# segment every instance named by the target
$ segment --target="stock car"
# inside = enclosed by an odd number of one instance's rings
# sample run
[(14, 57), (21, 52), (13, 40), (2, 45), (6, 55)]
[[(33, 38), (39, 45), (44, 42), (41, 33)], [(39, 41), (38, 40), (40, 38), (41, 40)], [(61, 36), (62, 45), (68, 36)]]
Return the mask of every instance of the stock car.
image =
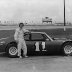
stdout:
[[(38, 51), (39, 52), (43, 52), (43, 51), (48, 53), (52, 52), (53, 53), (59, 52), (64, 54), (65, 55), (72, 55), (72, 40), (68, 39), (64, 39), (60, 38), (62, 39), (58, 38), (51, 38), (47, 33), (43, 32), (31, 32), (30, 34), (26, 34), (24, 37), (26, 42), (27, 48), (27, 53), (33, 53)], [(0, 39), (0, 52), (4, 52), (10, 57), (16, 57), (18, 52), (17, 51), (17, 43), (14, 39), (14, 35), (11, 36), (6, 38), (4, 38)]]

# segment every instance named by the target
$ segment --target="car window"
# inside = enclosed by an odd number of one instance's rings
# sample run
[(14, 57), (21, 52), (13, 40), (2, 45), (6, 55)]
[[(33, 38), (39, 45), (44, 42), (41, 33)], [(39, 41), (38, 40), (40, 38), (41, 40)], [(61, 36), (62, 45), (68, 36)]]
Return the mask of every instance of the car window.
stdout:
[(32, 40), (39, 41), (44, 39), (42, 35), (39, 33), (32, 33)]

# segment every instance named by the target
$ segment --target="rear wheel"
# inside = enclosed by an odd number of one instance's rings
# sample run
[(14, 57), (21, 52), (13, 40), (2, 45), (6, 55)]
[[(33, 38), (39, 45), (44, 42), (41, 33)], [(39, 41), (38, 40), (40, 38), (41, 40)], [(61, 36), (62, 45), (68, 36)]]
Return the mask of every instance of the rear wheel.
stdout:
[(71, 56), (72, 54), (72, 43), (66, 43), (63, 47), (63, 51), (64, 55)]
[(6, 51), (8, 56), (11, 57), (17, 57), (17, 52), (18, 54), (17, 48), (14, 44), (10, 44), (9, 46), (8, 44)]

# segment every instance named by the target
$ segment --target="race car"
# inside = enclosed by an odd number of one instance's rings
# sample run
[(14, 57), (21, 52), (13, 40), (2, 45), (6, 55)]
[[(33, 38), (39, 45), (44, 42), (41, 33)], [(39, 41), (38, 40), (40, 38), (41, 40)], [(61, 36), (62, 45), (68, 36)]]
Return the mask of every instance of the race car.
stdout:
[[(30, 34), (26, 34), (24, 37), (26, 42), (27, 48), (27, 53), (33, 53), (39, 51), (37, 52), (42, 52), (51, 53), (49, 52), (54, 53), (59, 52), (64, 54), (65, 55), (69, 55), (67, 56), (72, 55), (72, 40), (64, 38), (51, 38), (47, 33), (43, 32), (31, 32)], [(17, 52), (18, 54), (17, 47), (17, 43), (14, 39), (14, 35), (12, 35), (9, 37), (0, 39), (0, 52), (3, 52), (8, 53), (6, 54), (10, 57), (17, 57)]]

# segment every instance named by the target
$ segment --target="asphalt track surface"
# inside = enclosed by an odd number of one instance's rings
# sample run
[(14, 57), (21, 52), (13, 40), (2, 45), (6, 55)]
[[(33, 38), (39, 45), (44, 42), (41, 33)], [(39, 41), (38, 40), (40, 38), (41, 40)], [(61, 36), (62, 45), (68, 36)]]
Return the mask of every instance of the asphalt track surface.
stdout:
[[(43, 25), (39, 25), (33, 26), (35, 25), (28, 25), (30, 26), (26, 26), (23, 28), (30, 29), (56, 29), (63, 28), (61, 29), (68, 28), (72, 28), (72, 26), (64, 26), (66, 27), (62, 26), (53, 26)], [(19, 26), (0, 26), (0, 30), (13, 30), (17, 28)]]
[[(64, 30), (64, 26), (50, 26), (44, 25), (46, 26), (43, 25), (41, 26), (25, 26), (24, 28), (34, 31), (45, 32), (52, 37), (58, 38), (59, 37), (63, 37), (72, 39), (72, 26), (65, 26), (65, 32)], [(16, 28), (18, 28), (18, 26), (0, 26), (0, 39), (3, 38), (9, 37), (10, 36), (14, 34)]]
[(71, 57), (63, 56), (59, 56), (61, 55), (58, 56), (59, 55), (52, 56), (30, 56), (27, 58), (18, 59), (20, 58), (9, 58), (4, 54), (0, 54), (0, 72), (72, 72), (72, 57), (70, 56)]

